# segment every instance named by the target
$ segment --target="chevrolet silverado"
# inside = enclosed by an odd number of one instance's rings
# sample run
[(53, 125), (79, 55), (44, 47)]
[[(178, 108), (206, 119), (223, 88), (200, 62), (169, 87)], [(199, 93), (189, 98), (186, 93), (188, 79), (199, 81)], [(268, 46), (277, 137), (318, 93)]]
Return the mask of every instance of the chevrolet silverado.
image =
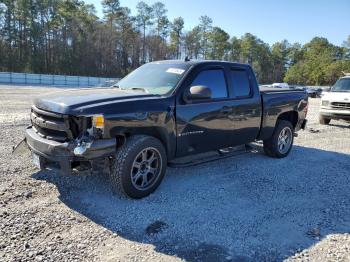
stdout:
[(168, 164), (179, 158), (237, 146), (260, 140), (267, 155), (276, 158), (286, 157), (292, 149), (293, 139), (297, 131), (305, 128), (308, 105), (308, 98), (305, 91), (285, 88), (264, 88), (260, 90), (252, 68), (245, 64), (217, 61), (173, 61), (169, 60), (145, 64), (128, 75), (112, 88), (84, 89), (72, 90), (37, 99), (31, 109), (31, 125), (26, 129), (25, 140), (32, 152), (34, 162), (41, 170), (55, 163), (63, 173), (67, 174), (81, 165), (99, 171), (106, 167), (110, 172), (112, 191), (120, 192), (131, 198), (142, 198), (153, 192), (162, 181)]

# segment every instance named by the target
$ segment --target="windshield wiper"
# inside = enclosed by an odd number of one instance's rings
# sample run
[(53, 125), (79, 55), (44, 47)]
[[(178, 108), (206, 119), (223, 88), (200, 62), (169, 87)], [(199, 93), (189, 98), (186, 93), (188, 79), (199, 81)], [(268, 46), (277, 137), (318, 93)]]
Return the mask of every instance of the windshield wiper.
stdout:
[(133, 87), (129, 89), (132, 90), (137, 90), (135, 91), (140, 90), (146, 92), (144, 93), (149, 93), (149, 92), (146, 88), (140, 87)]

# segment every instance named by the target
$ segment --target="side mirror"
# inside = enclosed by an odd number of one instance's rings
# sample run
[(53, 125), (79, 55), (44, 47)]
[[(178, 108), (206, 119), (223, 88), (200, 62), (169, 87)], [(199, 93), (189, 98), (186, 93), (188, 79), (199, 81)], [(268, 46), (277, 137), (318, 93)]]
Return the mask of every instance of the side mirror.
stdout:
[(186, 95), (186, 100), (196, 100), (207, 99), (211, 99), (212, 95), (211, 89), (209, 87), (205, 86), (197, 85), (199, 86), (194, 86), (190, 87), (189, 91)]

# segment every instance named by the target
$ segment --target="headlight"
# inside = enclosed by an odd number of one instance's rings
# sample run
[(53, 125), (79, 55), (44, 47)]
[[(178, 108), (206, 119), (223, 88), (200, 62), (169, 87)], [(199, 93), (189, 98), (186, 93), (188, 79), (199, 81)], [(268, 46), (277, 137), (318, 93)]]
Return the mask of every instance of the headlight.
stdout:
[(328, 106), (329, 105), (329, 101), (325, 100), (322, 101), (322, 106)]
[(93, 127), (100, 129), (104, 129), (104, 116), (102, 115), (96, 115), (92, 117), (92, 121)]

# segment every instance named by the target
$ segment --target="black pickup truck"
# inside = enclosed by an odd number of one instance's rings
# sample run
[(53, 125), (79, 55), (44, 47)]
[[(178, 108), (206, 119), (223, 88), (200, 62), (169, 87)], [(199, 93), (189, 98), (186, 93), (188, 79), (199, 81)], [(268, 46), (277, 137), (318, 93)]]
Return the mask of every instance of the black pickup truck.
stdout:
[(253, 71), (250, 65), (217, 61), (169, 61), (147, 63), (128, 75), (112, 88), (84, 89), (69, 91), (37, 99), (31, 109), (31, 125), (26, 130), (26, 142), (33, 154), (33, 162), (42, 169), (56, 162), (63, 173), (69, 173), (80, 166), (101, 167), (101, 162), (108, 167), (113, 191), (121, 192), (132, 198), (142, 198), (153, 192), (162, 181), (168, 164), (179, 158), (246, 144), (258, 140), (262, 140), (266, 154), (273, 157), (280, 158), (287, 156), (292, 148), (293, 140), (296, 131), (305, 128), (308, 105), (308, 96), (304, 90), (270, 89), (260, 90)]

